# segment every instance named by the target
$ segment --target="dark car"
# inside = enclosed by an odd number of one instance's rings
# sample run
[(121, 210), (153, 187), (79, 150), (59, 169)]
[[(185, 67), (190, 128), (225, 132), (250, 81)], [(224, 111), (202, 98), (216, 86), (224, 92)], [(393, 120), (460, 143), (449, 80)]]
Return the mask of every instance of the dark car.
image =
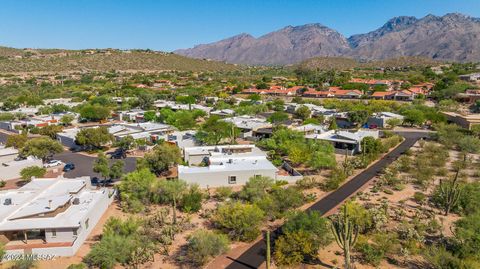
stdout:
[(109, 153), (110, 154), (110, 158), (113, 159), (123, 159), (127, 157), (126, 155), (126, 151), (122, 149), (118, 149), (113, 152)]
[(98, 186), (100, 181), (99, 181), (98, 177), (92, 177), (91, 180), (91, 185), (94, 186)]
[(67, 172), (75, 169), (75, 165), (72, 163), (69, 163), (65, 164), (65, 165), (63, 169), (64, 172)]

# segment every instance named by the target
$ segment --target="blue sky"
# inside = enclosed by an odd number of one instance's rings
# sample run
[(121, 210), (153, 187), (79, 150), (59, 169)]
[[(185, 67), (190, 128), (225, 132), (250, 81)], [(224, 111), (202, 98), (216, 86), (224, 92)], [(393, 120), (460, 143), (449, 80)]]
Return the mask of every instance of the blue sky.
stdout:
[(215, 41), (244, 32), (249, 33), (257, 37), (288, 25), (297, 25), (316, 22), (321, 23), (338, 31), (348, 37), (353, 34), (368, 32), (379, 27), (392, 17), (403, 15), (422, 17), (428, 14), (441, 15), (451, 12), (459, 12), (475, 17), (480, 17), (480, 0), (326, 0), (275, 0), (196, 0), (159, 1), (147, 0), (29, 0), (1, 0), (0, 5), (0, 45), (16, 47), (81, 49), (82, 48), (147, 48), (167, 51)]

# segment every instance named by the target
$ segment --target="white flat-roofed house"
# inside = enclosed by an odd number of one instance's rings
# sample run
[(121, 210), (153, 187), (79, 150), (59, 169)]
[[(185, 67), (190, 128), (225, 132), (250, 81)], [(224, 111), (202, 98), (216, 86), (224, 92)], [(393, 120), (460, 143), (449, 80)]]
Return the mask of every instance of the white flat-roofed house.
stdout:
[(151, 122), (143, 122), (141, 123), (115, 124), (109, 127), (109, 132), (118, 140), (126, 136), (131, 136), (135, 139), (156, 140), (174, 132), (172, 126), (166, 124)]
[(60, 178), (34, 179), (19, 189), (0, 191), (0, 241), (5, 244), (6, 254), (46, 254), (58, 256), (73, 256), (85, 240), (113, 200), (115, 191), (107, 189), (91, 189), (89, 176), (72, 179)]
[(404, 116), (395, 113), (389, 112), (380, 112), (375, 114), (368, 118), (367, 123), (368, 126), (371, 126), (379, 128), (383, 128), (388, 127), (388, 120), (393, 119), (397, 119), (403, 121), (404, 117)]
[[(228, 145), (226, 146), (219, 146), (199, 147), (185, 148), (184, 152), (185, 160), (191, 166), (185, 166), (179, 165), (178, 170), (178, 177), (188, 183), (197, 183), (201, 188), (226, 186), (243, 185), (252, 177), (259, 176), (269, 177), (273, 179), (277, 178), (278, 169), (268, 160), (264, 152), (252, 145)], [(192, 164), (199, 164), (203, 162), (209, 166), (192, 166)]]
[(212, 108), (197, 104), (183, 104), (177, 103), (173, 101), (159, 100), (158, 100), (154, 102), (154, 106), (161, 109), (162, 108), (168, 108), (175, 111), (178, 110), (192, 110), (196, 109), (201, 110), (209, 114), (212, 109)]
[(271, 128), (272, 124), (267, 121), (266, 119), (249, 116), (234, 116), (236, 117), (231, 117), (223, 119), (224, 121), (232, 123), (234, 125), (239, 129), (240, 129), (241, 133), (240, 137), (243, 138), (255, 138), (256, 136), (256, 131), (260, 129)]
[(364, 129), (354, 132), (344, 131), (332, 130), (319, 134), (309, 134), (305, 135), (305, 139), (314, 139), (326, 141), (331, 142), (335, 148), (338, 153), (345, 153), (346, 150), (348, 154), (352, 155), (361, 151), (361, 141), (366, 137), (379, 138), (379, 130), (362, 130)]
[(323, 125), (311, 124), (308, 124), (304, 125), (291, 127), (292, 130), (303, 133), (304, 135), (319, 134), (323, 133), (328, 131), (328, 127)]
[(211, 115), (215, 115), (221, 117), (230, 117), (234, 115), (235, 113), (236, 112), (232, 109), (222, 109), (220, 110), (211, 111), (210, 114)]

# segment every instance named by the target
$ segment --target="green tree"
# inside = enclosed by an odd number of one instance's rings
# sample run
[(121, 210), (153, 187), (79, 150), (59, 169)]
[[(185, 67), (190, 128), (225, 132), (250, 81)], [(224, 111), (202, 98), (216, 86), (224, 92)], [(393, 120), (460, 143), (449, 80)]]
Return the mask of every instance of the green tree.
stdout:
[(361, 126), (367, 122), (369, 115), (368, 111), (364, 110), (359, 110), (357, 111), (351, 111), (347, 113), (347, 117), (349, 121), (350, 122), (358, 126), (359, 125)]
[(110, 108), (97, 104), (92, 105), (90, 104), (85, 104), (80, 110), (80, 117), (86, 120), (91, 121), (99, 121), (107, 119), (110, 115), (110, 112), (111, 114)]
[(231, 203), (227, 203), (219, 206), (213, 217), (214, 223), (220, 228), (226, 230), (231, 237), (235, 240), (248, 241), (254, 240), (260, 233), (259, 227), (264, 219), (264, 212), (255, 205), (247, 204), (243, 204), (239, 202), (233, 202)]
[(19, 134), (15, 135), (12, 135), (8, 136), (6, 143), (6, 147), (13, 147), (17, 149), (19, 149), (23, 148), (28, 139), (27, 135), (25, 134)]
[(404, 123), (410, 124), (411, 126), (418, 125), (418, 126), (422, 125), (425, 121), (425, 114), (420, 110), (416, 109), (412, 109), (404, 112)]
[(402, 124), (402, 120), (398, 118), (390, 118), (392, 119), (388, 119), (386, 122), (389, 127), (393, 129), (394, 128), (397, 126), (401, 125)]
[(40, 178), (44, 176), (46, 173), (47, 172), (45, 168), (37, 166), (30, 166), (22, 169), (20, 172), (21, 177), (24, 182), (30, 182), (32, 179), (32, 177)]
[(295, 111), (295, 115), (299, 118), (303, 120), (310, 118), (311, 114), (311, 110), (306, 106), (302, 105)]
[(107, 144), (113, 141), (114, 139), (113, 135), (109, 133), (108, 128), (103, 126), (96, 128), (86, 128), (82, 129), (77, 133), (76, 138), (76, 144), (83, 146), (89, 150), (100, 149)]
[(201, 125), (199, 130), (196, 135), (197, 139), (203, 143), (210, 145), (218, 145), (222, 139), (230, 138), (233, 136), (238, 136), (240, 132), (234, 129), (236, 129), (233, 124), (222, 120), (216, 116), (211, 116)]
[(67, 126), (71, 125), (71, 124), (74, 120), (75, 119), (74, 115), (70, 114), (66, 114), (61, 117), (60, 121), (63, 125)]
[(97, 158), (94, 162), (93, 167), (93, 171), (100, 174), (104, 179), (107, 179), (109, 176), (110, 172), (108, 160), (106, 156), (103, 152), (102, 152), (98, 154)]
[(173, 145), (167, 143), (163, 143), (155, 146), (152, 151), (145, 153), (144, 160), (148, 168), (154, 173), (158, 175), (166, 171), (172, 167), (176, 164), (180, 163), (181, 159), (181, 156), (179, 148)]
[(204, 198), (204, 194), (200, 189), (197, 184), (194, 184), (189, 186), (188, 190), (184, 193), (181, 199), (181, 208), (183, 212), (191, 213), (193, 212), (197, 212), (201, 209), (202, 205), (202, 202)]
[(336, 118), (334, 117), (332, 117), (332, 121), (331, 119), (328, 129), (329, 130), (337, 130), (338, 128), (336, 121)]
[(210, 259), (226, 252), (229, 248), (229, 239), (225, 234), (221, 234), (206, 230), (197, 230), (189, 237), (187, 245), (187, 258), (198, 266), (201, 266), (207, 263), (209, 259)]
[(40, 159), (44, 161), (55, 154), (63, 152), (63, 146), (59, 142), (46, 137), (40, 137), (38, 138), (33, 138), (29, 140), (25, 143), (23, 147), (20, 151), (20, 155), (25, 157), (28, 156), (33, 156)]
[(117, 179), (121, 178), (123, 174), (124, 162), (119, 160), (115, 162), (110, 166), (110, 168), (109, 177), (112, 179)]
[(259, 177), (251, 177), (246, 183), (239, 194), (239, 197), (248, 201), (253, 202), (257, 200), (261, 199), (266, 196), (268, 191), (274, 184), (274, 180), (269, 177), (257, 176)]
[(289, 119), (288, 114), (284, 112), (277, 111), (277, 112), (272, 113), (268, 118), (267, 120), (271, 123), (276, 125), (277, 124), (281, 123)]
[(121, 207), (128, 211), (135, 212), (139, 212), (144, 209), (145, 205), (148, 205), (157, 200), (157, 194), (155, 190), (156, 186), (157, 178), (150, 170), (145, 168), (140, 170), (129, 173), (125, 175), (118, 187), (120, 196), (120, 199), (123, 206)]
[(121, 138), (120, 139), (116, 144), (118, 147), (126, 151), (127, 150), (129, 150), (135, 147), (136, 142), (134, 138), (130, 135), (128, 135)]

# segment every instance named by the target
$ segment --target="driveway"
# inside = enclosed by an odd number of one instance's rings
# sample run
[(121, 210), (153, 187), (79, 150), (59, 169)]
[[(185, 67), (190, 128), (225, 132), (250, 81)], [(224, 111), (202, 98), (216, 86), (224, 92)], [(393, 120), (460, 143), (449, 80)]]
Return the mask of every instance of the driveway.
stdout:
[[(309, 208), (307, 210), (314, 210), (319, 211), (323, 215), (327, 214), (338, 206), (344, 201), (354, 194), (370, 181), (374, 177), (416, 143), (420, 139), (428, 136), (428, 133), (422, 132), (399, 132), (405, 139), (400, 145), (381, 159), (343, 185), (339, 188), (320, 200)], [(225, 268), (233, 269), (259, 268), (265, 261), (266, 246), (264, 240), (261, 240), (254, 244), (240, 256), (235, 259), (227, 256), (227, 259), (232, 260), (232, 263)], [(273, 237), (279, 234), (281, 228), (279, 228), (273, 232)]]
[[(93, 163), (97, 157), (93, 157), (78, 153), (67, 151), (59, 154), (54, 155), (53, 159), (58, 159), (65, 163), (72, 163), (75, 165), (75, 169), (64, 174), (64, 177), (71, 178), (86, 176), (95, 177), (93, 176), (101, 177), (98, 173), (93, 172)], [(136, 157), (128, 157), (120, 160), (124, 162), (124, 172), (127, 173), (134, 171), (136, 166)], [(109, 159), (110, 164), (114, 163), (118, 159)]]

